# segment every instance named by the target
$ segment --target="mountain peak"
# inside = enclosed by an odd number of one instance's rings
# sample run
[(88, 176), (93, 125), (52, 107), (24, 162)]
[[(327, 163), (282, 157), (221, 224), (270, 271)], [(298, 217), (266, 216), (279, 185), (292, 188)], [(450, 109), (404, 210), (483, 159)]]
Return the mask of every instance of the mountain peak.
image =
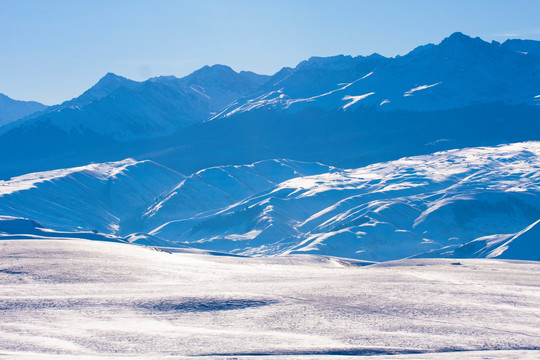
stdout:
[(442, 46), (456, 46), (473, 45), (477, 45), (481, 43), (490, 44), (478, 37), (473, 38), (460, 32), (455, 32), (448, 37), (442, 40), (440, 44)]
[(239, 75), (233, 69), (229, 67), (224, 65), (217, 64), (210, 66), (206, 65), (183, 78), (182, 80), (200, 85), (213, 84), (221, 84), (229, 81), (233, 78), (235, 78)]
[(106, 83), (116, 82), (125, 81), (130, 81), (130, 80), (126, 78), (119, 75), (115, 74), (111, 72), (108, 72), (101, 78), (100, 79), (96, 85)]
[(328, 57), (319, 57), (315, 56), (311, 57), (307, 60), (301, 62), (297, 65), (296, 69), (324, 68), (335, 70), (341, 68), (345, 68), (351, 66), (354, 62), (354, 58), (349, 55), (345, 55), (341, 54), (341, 55), (332, 56)]
[(463, 40), (471, 39), (471, 37), (462, 33), (463, 32), (455, 32), (445, 39), (458, 40), (464, 41)]
[(208, 76), (212, 77), (215, 76), (232, 75), (237, 74), (233, 69), (228, 66), (219, 64), (217, 64), (210, 66), (206, 65), (192, 73), (191, 75), (196, 76)]
[(460, 32), (456, 32), (442, 40), (440, 44), (436, 46), (441, 53), (448, 57), (456, 57), (462, 59), (467, 58), (475, 63), (477, 57), (489, 57), (494, 58), (498, 56), (498, 52), (500, 48), (500, 44), (487, 42), (478, 37), (471, 37)]
[(137, 82), (115, 74), (111, 72), (108, 72), (93, 86), (78, 97), (68, 101), (67, 101), (60, 105), (63, 106), (84, 105), (91, 102), (102, 98), (108, 95), (117, 89), (121, 87), (129, 87), (137, 83)]
[(228, 66), (219, 64), (209, 66), (207, 65), (180, 79), (187, 84), (195, 84), (204, 88), (211, 87), (219, 87), (230, 91), (234, 91), (236, 94), (247, 93), (256, 89), (264, 83), (269, 77), (251, 72), (243, 71), (239, 73)]

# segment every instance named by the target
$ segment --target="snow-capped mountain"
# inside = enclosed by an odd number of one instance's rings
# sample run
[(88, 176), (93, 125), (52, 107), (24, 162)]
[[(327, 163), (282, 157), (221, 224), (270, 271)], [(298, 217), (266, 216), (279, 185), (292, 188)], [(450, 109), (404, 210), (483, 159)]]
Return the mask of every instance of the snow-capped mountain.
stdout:
[[(539, 188), (540, 82), (538, 41), (486, 42), (457, 33), (439, 43), (422, 46), (401, 57), (386, 58), (376, 54), (366, 57), (341, 56), (309, 59), (292, 68), (285, 68), (270, 78), (248, 72), (236, 72), (225, 66), (205, 67), (183, 78), (157, 77), (140, 83), (109, 73), (81, 96), (0, 127), (0, 184), (0, 215), (29, 219), (56, 231), (93, 231), (125, 237), (130, 242), (197, 248), (244, 255), (320, 254), (375, 261), (403, 258), (418, 255), (440, 257), (493, 257), (516, 256), (525, 259), (540, 218)], [(514, 144), (488, 148), (501, 143)]]
[(121, 88), (128, 90), (135, 90), (140, 84), (140, 83), (112, 73), (108, 73), (100, 79), (96, 84), (79, 96), (70, 100), (64, 102), (55, 108), (60, 110), (61, 108), (83, 106), (100, 99), (106, 97), (115, 91)]
[(289, 253), (312, 253), (378, 261), (402, 258), (452, 245), (460, 245), (484, 236), (516, 233), (540, 219), (540, 142), (528, 142), (489, 148), (472, 148), (436, 153), (432, 155), (406, 158), (353, 170), (334, 171), (324, 174), (296, 178), (283, 182), (269, 190), (245, 199), (217, 212), (169, 222), (151, 232), (156, 237), (197, 247), (249, 255), (269, 255)]
[(418, 47), (405, 56), (386, 58), (376, 54), (366, 57), (339, 56), (327, 58), (312, 58), (301, 63), (293, 69), (285, 68), (270, 79), (265, 87), (252, 96), (240, 100), (223, 111), (219, 116), (227, 116), (257, 109), (274, 109), (295, 112), (311, 107), (329, 110), (352, 110), (360, 108), (372, 108), (382, 111), (411, 110), (416, 111), (427, 111), (457, 108), (481, 103), (502, 102), (510, 104), (536, 104), (540, 90), (537, 86), (540, 82), (538, 42), (534, 41), (523, 43), (510, 40), (502, 44), (495, 42), (489, 43), (477, 38), (472, 38), (460, 33), (454, 33), (437, 45), (430, 44)]
[(43, 110), (47, 108), (47, 106), (37, 102), (33, 101), (21, 101), (12, 99), (4, 94), (0, 94), (0, 127), (7, 124), (32, 114)]

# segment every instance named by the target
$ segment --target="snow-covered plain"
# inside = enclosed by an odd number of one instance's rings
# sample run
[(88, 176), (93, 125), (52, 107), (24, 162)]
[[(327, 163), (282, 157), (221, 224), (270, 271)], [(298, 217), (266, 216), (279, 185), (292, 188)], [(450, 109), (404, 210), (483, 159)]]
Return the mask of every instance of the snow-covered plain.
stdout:
[(194, 357), (215, 358), (304, 358), (309, 359), (398, 354), (400, 358), (538, 358), (540, 354), (540, 263), (496, 260), (407, 260), (362, 267), (354, 266), (338, 259), (305, 255), (263, 258), (222, 257), (180, 252), (170, 253), (140, 246), (76, 239), (52, 240), (9, 240), (0, 242), (0, 359), (86, 359), (131, 357), (145, 359)]

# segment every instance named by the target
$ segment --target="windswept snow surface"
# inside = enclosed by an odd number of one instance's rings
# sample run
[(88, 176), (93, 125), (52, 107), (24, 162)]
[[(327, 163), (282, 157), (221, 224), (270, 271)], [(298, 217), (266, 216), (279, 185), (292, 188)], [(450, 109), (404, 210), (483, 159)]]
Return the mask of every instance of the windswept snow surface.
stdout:
[(296, 177), (331, 172), (333, 167), (317, 163), (309, 163), (287, 160), (268, 160), (246, 165), (219, 166), (203, 170), (186, 177), (151, 161), (138, 161), (127, 159), (122, 161), (90, 165), (28, 174), (0, 182), (0, 214), (33, 219), (44, 226), (63, 231), (91, 230), (125, 236), (131, 233), (148, 231), (170, 220), (189, 218), (204, 212), (221, 209), (259, 192), (269, 189), (286, 180)]
[(247, 198), (219, 211), (189, 218), (168, 222), (151, 232), (160, 238), (197, 247), (246, 255), (269, 255), (295, 253), (321, 254), (375, 261), (398, 259), (451, 246), (456, 247), (481, 237), (499, 234), (515, 234), (540, 219), (540, 142), (529, 142), (491, 147), (471, 148), (442, 152), (424, 156), (411, 157), (352, 170), (335, 170), (325, 174), (293, 178), (259, 194)]
[(334, 169), (333, 167), (317, 163), (307, 163), (282, 159), (282, 160), (273, 159), (257, 162), (253, 164), (244, 165), (219, 166), (202, 170), (188, 177), (171, 190), (159, 197), (143, 214), (144, 230), (149, 230), (166, 222), (178, 219), (186, 219), (205, 212), (221, 209), (262, 191), (269, 189), (286, 180), (297, 177), (325, 173)]
[(499, 234), (484, 236), (462, 245), (445, 247), (441, 249), (417, 255), (415, 257), (420, 258), (435, 257), (439, 258), (443, 257), (452, 258), (485, 258), (514, 259), (540, 261), (540, 219), (535, 222), (524, 229), (514, 234)]
[(0, 182), (0, 214), (32, 219), (44, 226), (58, 230), (74, 231), (79, 230), (96, 230), (100, 232), (115, 234), (122, 228), (129, 229), (136, 226), (141, 213), (161, 194), (180, 182), (185, 176), (150, 161), (136, 161), (131, 158), (122, 161), (89, 165), (80, 167), (28, 174)]
[(133, 245), (81, 240), (18, 240), (0, 241), (0, 358), (5, 359), (114, 359), (123, 358), (152, 359), (198, 357), (213, 359), (236, 358), (256, 359), (263, 356), (272, 359), (329, 359), (379, 355), (385, 358), (392, 355), (410, 359), (519, 358), (539, 358), (540, 316), (539, 263), (492, 260), (408, 260), (366, 267), (351, 266), (336, 259), (302, 255), (260, 259), (201, 255), (189, 253), (170, 253)]

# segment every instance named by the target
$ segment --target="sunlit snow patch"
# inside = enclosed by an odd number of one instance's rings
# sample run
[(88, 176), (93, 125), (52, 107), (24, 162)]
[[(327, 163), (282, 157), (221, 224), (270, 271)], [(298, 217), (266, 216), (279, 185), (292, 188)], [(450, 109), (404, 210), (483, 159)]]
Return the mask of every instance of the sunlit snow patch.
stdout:
[(375, 92), (371, 92), (366, 94), (357, 96), (352, 96), (348, 95), (344, 96), (342, 100), (346, 101), (347, 100), (352, 100), (347, 104), (342, 107), (343, 111), (344, 110), (353, 105), (359, 101), (364, 99), (371, 95), (375, 94)]
[[(221, 116), (228, 117), (234, 114), (267, 107), (276, 107), (281, 106), (285, 109), (289, 109), (293, 104), (301, 103), (312, 102), (348, 88), (358, 82), (371, 76), (374, 72), (370, 72), (365, 75), (351, 82), (338, 83), (336, 88), (320, 94), (309, 97), (291, 98), (283, 92), (284, 88), (264, 94), (249, 100), (242, 104), (235, 102), (210, 119), (211, 120), (215, 119)], [(349, 105), (350, 107), (354, 102)]]
[(438, 85), (442, 83), (443, 82), (439, 82), (434, 84), (428, 85), (423, 85), (413, 88), (409, 90), (404, 93), (404, 97), (412, 96), (414, 92), (427, 89)]
[(127, 167), (138, 164), (138, 162), (132, 159), (126, 159), (121, 161), (105, 163), (93, 164), (77, 167), (39, 172), (27, 174), (15, 177), (8, 180), (0, 180), (0, 196), (18, 191), (30, 189), (36, 187), (36, 184), (41, 183), (68, 176), (73, 173), (82, 172), (90, 173), (97, 178), (101, 179), (112, 178), (126, 170)]

